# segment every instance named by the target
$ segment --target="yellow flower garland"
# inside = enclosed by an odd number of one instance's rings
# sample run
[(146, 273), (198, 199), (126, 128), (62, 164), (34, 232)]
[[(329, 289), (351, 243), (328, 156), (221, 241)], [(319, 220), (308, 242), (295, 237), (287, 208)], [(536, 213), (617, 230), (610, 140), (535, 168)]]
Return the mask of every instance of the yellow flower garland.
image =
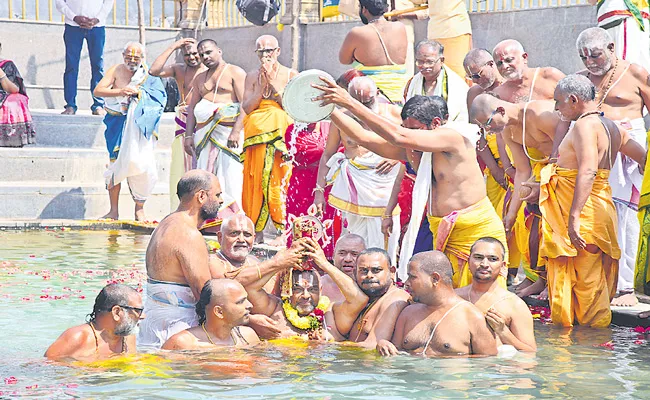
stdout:
[[(283, 308), (284, 314), (288, 321), (295, 327), (302, 330), (311, 330), (321, 328), (321, 323), (315, 316), (308, 316), (300, 317), (295, 307), (292, 306), (288, 298), (283, 300)], [(325, 313), (329, 307), (330, 303), (329, 297), (321, 296), (318, 304), (316, 308), (319, 309)]]

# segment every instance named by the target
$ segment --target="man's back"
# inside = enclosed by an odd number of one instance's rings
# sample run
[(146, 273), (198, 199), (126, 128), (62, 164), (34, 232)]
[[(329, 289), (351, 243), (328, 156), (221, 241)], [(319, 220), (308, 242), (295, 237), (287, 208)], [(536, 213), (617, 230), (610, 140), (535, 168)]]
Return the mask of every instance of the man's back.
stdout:
[(356, 27), (351, 30), (345, 40), (341, 50), (340, 61), (346, 64), (352, 63), (347, 57), (343, 58), (343, 52), (347, 53), (351, 51), (352, 61), (357, 61), (366, 66), (379, 66), (405, 63), (408, 43), (405, 26), (400, 22), (386, 22), (378, 24), (376, 23), (371, 23), (365, 26)]
[[(609, 119), (602, 117), (580, 118), (573, 126), (562, 141), (559, 147), (559, 155), (557, 163), (559, 167), (570, 169), (579, 169), (579, 163), (577, 151), (581, 151), (584, 154), (586, 150), (591, 153), (597, 148), (597, 159), (598, 169), (611, 169), (617, 154), (621, 146), (621, 135), (617, 126)], [(587, 158), (581, 157), (583, 161)]]
[[(555, 130), (559, 121), (559, 117), (555, 110), (554, 101), (548, 100), (537, 100), (528, 103), (525, 109), (526, 112), (524, 116), (524, 104), (522, 104), (519, 113), (522, 123), (506, 128), (504, 134), (509, 136), (512, 141), (521, 145), (525, 143), (527, 147), (535, 148), (546, 155), (550, 155), (553, 148), (553, 138), (555, 134)], [(525, 117), (525, 133), (523, 130), (524, 126), (523, 121)]]

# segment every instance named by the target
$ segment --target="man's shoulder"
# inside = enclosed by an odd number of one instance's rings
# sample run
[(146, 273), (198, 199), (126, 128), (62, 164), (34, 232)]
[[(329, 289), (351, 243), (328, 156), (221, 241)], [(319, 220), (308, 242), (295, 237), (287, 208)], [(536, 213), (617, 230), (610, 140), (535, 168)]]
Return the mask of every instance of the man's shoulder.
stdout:
[(638, 64), (634, 63), (630, 63), (629, 65), (629, 69), (633, 76), (641, 81), (642, 84), (646, 85), (649, 83), (650, 77), (648, 71), (642, 66)]
[(565, 75), (563, 72), (558, 69), (554, 67), (540, 67), (540, 71), (543, 78), (558, 81), (564, 77)]
[(253, 344), (258, 342), (260, 341), (259, 337), (255, 331), (255, 330), (248, 326), (239, 326), (239, 328), (240, 332), (245, 339), (250, 343), (248, 344)]
[(63, 332), (59, 338), (59, 340), (63, 340), (69, 343), (74, 343), (80, 345), (82, 345), (90, 339), (93, 335), (92, 329), (88, 323), (84, 323), (67, 329)]
[(173, 335), (163, 344), (162, 349), (169, 350), (179, 350), (193, 348), (198, 342), (198, 338), (190, 331), (195, 328), (190, 328), (179, 332)]

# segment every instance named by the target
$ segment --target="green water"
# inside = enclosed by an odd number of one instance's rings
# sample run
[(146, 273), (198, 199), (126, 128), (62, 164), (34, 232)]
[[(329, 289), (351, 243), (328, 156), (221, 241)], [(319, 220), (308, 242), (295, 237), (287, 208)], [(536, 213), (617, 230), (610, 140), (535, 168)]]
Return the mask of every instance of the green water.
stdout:
[[(363, 399), (462, 398), (494, 397), (512, 399), (546, 398), (615, 399), (650, 398), (650, 355), (648, 342), (628, 328), (615, 328), (603, 330), (577, 329), (569, 331), (535, 323), (539, 350), (535, 356), (520, 354), (511, 359), (488, 358), (478, 359), (424, 359), (402, 356), (384, 360), (373, 353), (334, 345), (265, 345), (255, 349), (179, 355), (150, 356), (135, 360), (117, 361), (112, 365), (71, 367), (47, 362), (41, 356), (50, 343), (65, 329), (83, 322), (99, 289), (109, 281), (117, 280), (133, 285), (144, 284), (144, 256), (149, 236), (121, 231), (0, 231), (0, 319), (2, 326), (0, 345), (0, 398), (23, 396), (31, 398), (296, 398), (356, 398)], [(613, 349), (597, 345), (613, 341)]]

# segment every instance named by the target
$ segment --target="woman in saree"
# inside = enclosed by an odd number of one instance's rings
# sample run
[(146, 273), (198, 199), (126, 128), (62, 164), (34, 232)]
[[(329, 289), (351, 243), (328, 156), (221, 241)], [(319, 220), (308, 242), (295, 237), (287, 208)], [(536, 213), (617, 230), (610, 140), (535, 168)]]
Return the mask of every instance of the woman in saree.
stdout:
[(10, 60), (0, 58), (0, 147), (21, 147), (27, 144), (35, 143), (35, 133), (34, 126), (28, 106), (28, 100), (22, 78), (15, 64)]

